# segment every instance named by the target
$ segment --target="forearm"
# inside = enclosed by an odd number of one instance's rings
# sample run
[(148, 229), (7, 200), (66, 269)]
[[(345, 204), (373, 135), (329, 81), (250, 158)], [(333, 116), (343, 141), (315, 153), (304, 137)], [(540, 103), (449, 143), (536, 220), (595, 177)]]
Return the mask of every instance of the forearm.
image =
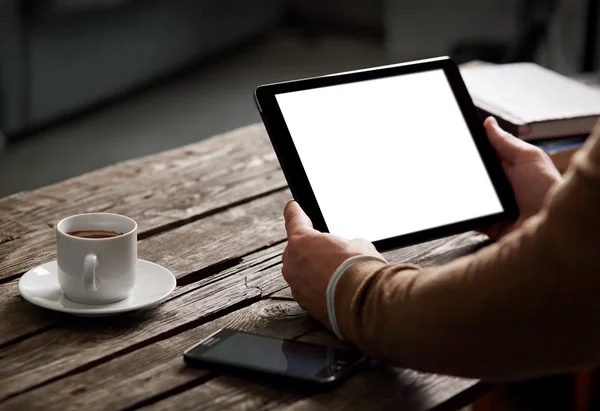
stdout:
[[(343, 335), (372, 356), (386, 358), (398, 365), (427, 371), (482, 378), (516, 378), (557, 371), (580, 365), (578, 361), (560, 357), (578, 352), (575, 331), (562, 328), (557, 317), (561, 313), (547, 297), (551, 284), (535, 287), (539, 270), (515, 270), (508, 261), (499, 261), (487, 256), (493, 254), (513, 254), (512, 249), (497, 249), (493, 246), (475, 257), (463, 259), (442, 267), (419, 270), (397, 266), (382, 267), (365, 275), (365, 264), (357, 263), (338, 286), (338, 296), (351, 295), (343, 287), (355, 289), (354, 298), (349, 303), (350, 324), (339, 313), (338, 318)], [(568, 340), (561, 343), (555, 338), (560, 329)], [(338, 297), (338, 313), (342, 310), (344, 297)]]
[(600, 310), (600, 243), (597, 238), (600, 228), (598, 209), (600, 202), (600, 173), (593, 157), (600, 149), (579, 159), (576, 173), (572, 172), (543, 211), (517, 232), (477, 253), (441, 267), (425, 269), (403, 265), (387, 265), (377, 262), (360, 262), (350, 268), (339, 282), (336, 292), (336, 309), (338, 322), (343, 335), (371, 355), (385, 358), (399, 365), (428, 371), (483, 378), (514, 379), (572, 370), (598, 364), (600, 348), (600, 332), (597, 327)]

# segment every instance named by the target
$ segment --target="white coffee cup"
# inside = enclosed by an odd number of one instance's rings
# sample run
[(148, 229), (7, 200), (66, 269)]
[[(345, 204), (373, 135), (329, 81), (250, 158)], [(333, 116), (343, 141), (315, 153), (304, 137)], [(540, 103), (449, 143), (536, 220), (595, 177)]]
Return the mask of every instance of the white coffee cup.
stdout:
[[(78, 303), (91, 304), (106, 304), (123, 300), (129, 296), (133, 288), (136, 277), (137, 251), (137, 223), (132, 219), (121, 215), (108, 213), (90, 213), (75, 215), (62, 220), (56, 225), (57, 245), (58, 279), (60, 287), (67, 298)], [(111, 231), (123, 234), (106, 238), (86, 238), (68, 234), (77, 231), (93, 231), (91, 230)]]

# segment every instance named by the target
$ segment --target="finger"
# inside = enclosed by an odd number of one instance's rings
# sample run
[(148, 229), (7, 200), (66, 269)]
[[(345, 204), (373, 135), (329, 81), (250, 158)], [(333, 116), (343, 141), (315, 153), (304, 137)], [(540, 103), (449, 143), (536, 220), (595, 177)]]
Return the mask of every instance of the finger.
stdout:
[(533, 146), (507, 132), (500, 127), (494, 117), (489, 117), (484, 121), (484, 125), (489, 140), (501, 159), (513, 163), (515, 162), (517, 158), (522, 152), (531, 150)]
[(288, 237), (293, 234), (300, 233), (313, 230), (312, 223), (310, 219), (304, 212), (296, 201), (290, 200), (286, 205), (284, 209), (285, 226), (288, 236)]

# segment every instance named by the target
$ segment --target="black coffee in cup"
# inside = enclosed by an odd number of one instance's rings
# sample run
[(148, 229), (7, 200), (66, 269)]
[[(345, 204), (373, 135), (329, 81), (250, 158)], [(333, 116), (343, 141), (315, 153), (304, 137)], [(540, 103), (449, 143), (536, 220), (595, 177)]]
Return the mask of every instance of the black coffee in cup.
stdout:
[(81, 230), (79, 231), (73, 231), (66, 233), (72, 236), (83, 238), (91, 238), (95, 239), (108, 238), (119, 236), (124, 234), (120, 232), (111, 231), (107, 230)]

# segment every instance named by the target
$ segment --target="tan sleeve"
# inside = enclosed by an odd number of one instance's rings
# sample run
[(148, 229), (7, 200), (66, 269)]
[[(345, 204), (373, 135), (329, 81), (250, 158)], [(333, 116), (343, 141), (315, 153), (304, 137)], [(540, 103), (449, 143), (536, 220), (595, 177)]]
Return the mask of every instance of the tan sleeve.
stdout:
[(336, 291), (335, 310), (342, 335), (371, 356), (385, 358), (398, 365), (433, 372), (489, 379), (516, 379), (579, 369), (600, 364), (600, 126), (597, 126), (590, 140), (575, 157), (564, 181), (549, 194), (544, 209), (517, 231), (476, 253), (440, 267), (423, 269), (407, 264), (387, 265), (374, 261), (359, 262), (349, 268), (339, 282)]

